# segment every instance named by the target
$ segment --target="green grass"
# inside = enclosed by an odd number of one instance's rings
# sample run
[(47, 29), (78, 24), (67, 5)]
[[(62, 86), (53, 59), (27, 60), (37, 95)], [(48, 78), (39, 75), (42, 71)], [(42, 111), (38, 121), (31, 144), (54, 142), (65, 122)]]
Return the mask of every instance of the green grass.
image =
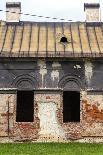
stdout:
[(16, 144), (0, 144), (0, 155), (103, 155), (103, 144), (89, 144), (73, 143), (65, 143), (67, 144), (59, 143), (20, 143)]

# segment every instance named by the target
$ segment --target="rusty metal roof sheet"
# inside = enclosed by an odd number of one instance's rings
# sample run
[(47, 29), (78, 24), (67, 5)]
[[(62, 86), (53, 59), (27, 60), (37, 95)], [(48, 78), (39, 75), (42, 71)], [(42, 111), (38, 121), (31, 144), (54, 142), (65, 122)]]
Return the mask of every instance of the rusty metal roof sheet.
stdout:
[[(103, 23), (91, 23), (71, 22), (65, 23), (67, 22), (61, 23), (56, 23), (48, 22), (50, 23), (36, 22), (26, 22), (12, 23), (0, 22), (0, 57), (103, 57)], [(67, 39), (67, 43), (64, 43), (60, 42), (61, 38), (65, 36)]]

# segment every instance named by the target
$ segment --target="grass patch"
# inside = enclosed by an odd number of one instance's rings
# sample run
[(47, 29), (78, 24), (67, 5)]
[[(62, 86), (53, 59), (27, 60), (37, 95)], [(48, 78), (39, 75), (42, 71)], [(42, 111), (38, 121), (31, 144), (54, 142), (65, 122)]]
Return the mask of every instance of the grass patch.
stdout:
[(69, 143), (63, 144), (65, 143), (19, 143), (15, 144), (0, 144), (0, 155), (103, 155), (103, 144), (88, 144), (84, 143), (86, 144), (80, 143)]

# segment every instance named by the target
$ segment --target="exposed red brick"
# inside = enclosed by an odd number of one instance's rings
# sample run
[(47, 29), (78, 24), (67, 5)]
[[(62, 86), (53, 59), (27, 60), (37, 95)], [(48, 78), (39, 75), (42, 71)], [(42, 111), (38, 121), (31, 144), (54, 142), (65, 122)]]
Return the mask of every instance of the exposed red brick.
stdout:
[(86, 114), (86, 118), (91, 117), (92, 120), (97, 121), (95, 120), (99, 121), (103, 121), (103, 110), (99, 110), (97, 106), (94, 104), (92, 105), (86, 102), (85, 103), (85, 108)]

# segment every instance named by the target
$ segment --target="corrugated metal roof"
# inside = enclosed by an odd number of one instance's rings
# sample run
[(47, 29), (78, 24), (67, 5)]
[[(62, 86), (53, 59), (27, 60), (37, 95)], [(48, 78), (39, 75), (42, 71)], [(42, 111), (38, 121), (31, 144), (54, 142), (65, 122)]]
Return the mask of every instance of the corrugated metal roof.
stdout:
[[(3, 57), (103, 57), (103, 23), (83, 23), (79, 22), (69, 23), (55, 23), (49, 22), (51, 23), (35, 22), (26, 22), (12, 23), (0, 22), (0, 56)], [(67, 39), (67, 43), (61, 43), (60, 40), (64, 35)]]

